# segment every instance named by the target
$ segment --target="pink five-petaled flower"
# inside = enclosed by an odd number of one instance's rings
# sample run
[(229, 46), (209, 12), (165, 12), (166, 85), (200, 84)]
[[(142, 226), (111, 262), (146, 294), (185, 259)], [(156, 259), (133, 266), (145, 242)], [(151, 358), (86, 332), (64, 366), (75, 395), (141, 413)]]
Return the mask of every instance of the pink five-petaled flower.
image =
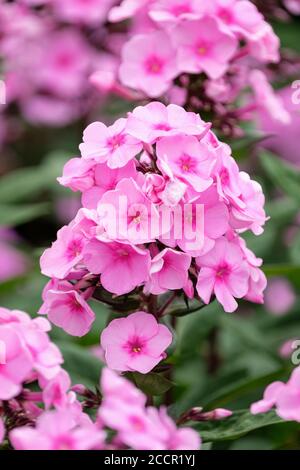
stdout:
[(153, 315), (141, 311), (132, 314), (127, 317), (113, 320), (103, 331), (101, 335), (101, 345), (105, 352), (105, 358), (108, 366), (112, 369), (120, 371), (137, 371), (145, 374), (152, 370), (165, 356), (164, 350), (172, 343), (172, 335), (166, 326), (159, 324)]
[(4, 345), (4, 360), (2, 360), (3, 364), (0, 363), (0, 400), (8, 400), (20, 393), (22, 389), (21, 384), (27, 377), (33, 366), (33, 360), (27, 349), (25, 349), (18, 334), (10, 326), (0, 326), (0, 340), (2, 345)]
[(234, 35), (229, 32), (222, 30), (217, 20), (212, 17), (204, 17), (200, 19), (188, 21), (176, 27), (172, 32), (173, 40), (178, 49), (178, 67), (183, 72), (197, 73), (204, 72), (212, 79), (218, 79), (227, 71), (230, 61), (237, 49), (237, 40)]
[(215, 162), (215, 157), (212, 151), (204, 144), (198, 141), (196, 137), (190, 136), (176, 136), (172, 137), (167, 137), (160, 140), (157, 145), (158, 165), (163, 172), (165, 165), (170, 168), (171, 172), (175, 176), (192, 186), (197, 192), (201, 192), (205, 190), (211, 185), (213, 181), (210, 175)]
[(268, 411), (275, 406), (277, 414), (284, 420), (292, 420), (300, 422), (300, 367), (296, 367), (293, 371), (290, 378), (287, 383), (284, 383), (279, 381), (271, 383), (265, 390), (263, 399), (251, 405), (251, 413), (254, 414), (263, 413)]
[(172, 136), (182, 134), (202, 137), (209, 131), (210, 125), (201, 120), (200, 116), (195, 113), (185, 111), (182, 107), (172, 104), (166, 106), (162, 103), (158, 102), (152, 102), (147, 105), (137, 107), (128, 115), (127, 131), (129, 134), (146, 143), (153, 143), (160, 137)]
[(71, 335), (81, 337), (88, 333), (95, 319), (95, 315), (83, 297), (79, 292), (75, 290), (71, 283), (67, 281), (61, 281), (51, 280), (46, 286), (43, 293), (43, 297), (44, 303), (39, 312), (41, 314), (47, 314), (50, 321), (55, 325), (62, 328), (65, 331)]
[(142, 91), (152, 98), (158, 97), (168, 90), (173, 80), (178, 74), (178, 70), (176, 60), (176, 52), (171, 43), (169, 36), (164, 31), (156, 31), (146, 35), (136, 35), (125, 44), (122, 51), (122, 62), (119, 71), (119, 76), (122, 83), (127, 86)]
[(151, 268), (150, 270), (151, 278), (145, 288), (145, 290), (157, 295), (167, 291), (168, 289), (172, 290), (181, 289), (185, 287), (188, 281), (188, 272), (191, 262), (191, 258), (188, 254), (167, 248), (152, 259)]
[(98, 449), (102, 447), (103, 442), (105, 435), (103, 431), (98, 429), (92, 422), (87, 415), (83, 414), (76, 418), (66, 410), (60, 410), (58, 411), (51, 411), (43, 413), (37, 420), (36, 428), (25, 426), (14, 429), (10, 434), (10, 441), (16, 450), (85, 450)]
[(95, 122), (89, 125), (85, 130), (83, 136), (83, 142), (80, 146), (80, 150), (84, 159), (92, 159), (100, 163), (106, 162), (111, 169), (123, 167), (139, 153), (142, 149), (142, 144), (126, 132), (126, 126), (127, 120), (123, 118), (119, 118), (112, 126), (108, 127), (104, 124), (100, 122)]
[(84, 251), (84, 263), (91, 273), (96, 274), (101, 274), (101, 283), (106, 290), (117, 295), (122, 295), (130, 292), (138, 286), (145, 282), (149, 274), (151, 259), (148, 250), (126, 244), (114, 242), (101, 242), (97, 240), (92, 240), (86, 247)]
[(57, 234), (57, 240), (52, 244), (51, 248), (48, 248), (43, 254), (40, 260), (41, 270), (42, 273), (47, 276), (59, 279), (64, 279), (82, 259), (82, 252), (84, 245), (84, 237), (79, 233), (74, 230), (74, 225), (72, 222), (69, 226), (65, 226), (60, 229)]
[(197, 285), (197, 290), (199, 295), (204, 302), (208, 304), (213, 293), (215, 294), (217, 299), (223, 306), (226, 312), (234, 312), (238, 306), (235, 298), (241, 298), (246, 295), (248, 290), (249, 270), (248, 266), (243, 256), (241, 249), (235, 244), (223, 237), (217, 240), (213, 249), (203, 256), (197, 257), (197, 264), (200, 268)]

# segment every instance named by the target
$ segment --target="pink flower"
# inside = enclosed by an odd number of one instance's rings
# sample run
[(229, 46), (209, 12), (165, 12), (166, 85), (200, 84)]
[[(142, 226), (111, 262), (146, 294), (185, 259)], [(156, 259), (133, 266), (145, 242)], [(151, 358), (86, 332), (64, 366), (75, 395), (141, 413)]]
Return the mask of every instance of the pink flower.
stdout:
[(224, 238), (221, 238), (216, 241), (214, 248), (210, 252), (203, 256), (197, 257), (197, 263), (200, 269), (197, 285), (197, 291), (202, 300), (207, 304), (210, 300), (213, 293), (215, 294), (217, 299), (223, 305), (225, 312), (232, 312), (237, 309), (238, 305), (234, 298), (241, 298), (246, 295), (248, 290), (249, 270), (247, 265), (243, 258), (243, 254), (239, 248), (233, 243), (228, 241)]
[(136, 312), (127, 317), (113, 320), (103, 331), (101, 335), (101, 345), (105, 351), (105, 358), (108, 366), (114, 370), (123, 371), (137, 371), (144, 374), (150, 372), (164, 357), (164, 351), (172, 343), (172, 336), (168, 328), (163, 325), (158, 324), (154, 316), (143, 312)]
[(174, 422), (168, 415), (165, 407), (161, 407), (159, 410), (153, 407), (149, 407), (147, 411), (148, 411), (148, 416), (153, 424), (154, 424), (162, 442), (162, 449), (169, 450), (199, 450), (201, 445), (201, 440), (199, 434), (190, 428), (185, 428), (177, 429), (177, 428)]
[(166, 248), (152, 259), (150, 273), (150, 280), (145, 289), (153, 294), (157, 295), (167, 291), (168, 290), (172, 290), (181, 289), (185, 287), (188, 281), (188, 272), (191, 262), (191, 257), (187, 254), (174, 250)]
[(79, 191), (83, 192), (89, 189), (93, 186), (94, 182), (94, 170), (95, 162), (91, 160), (85, 160), (81, 158), (71, 158), (65, 165), (63, 169), (63, 173), (62, 177), (57, 178), (58, 182), (62, 185), (68, 187), (74, 191)]
[(152, 102), (143, 107), (141, 106), (135, 108), (133, 112), (129, 114), (127, 128), (127, 132), (133, 136), (147, 143), (152, 143), (160, 137), (184, 134), (187, 135), (203, 136), (209, 129), (210, 125), (203, 122), (198, 114), (190, 112), (186, 112), (182, 107), (172, 104), (166, 106), (159, 102)]
[(267, 78), (263, 72), (259, 70), (254, 70), (250, 73), (249, 80), (251, 85), (254, 92), (257, 103), (258, 108), (264, 109), (268, 113), (272, 119), (280, 121), (283, 124), (287, 125), (291, 123), (291, 116), (285, 107), (283, 102), (279, 95), (275, 93), (272, 87)]
[(81, 24), (83, 23), (94, 26), (99, 25), (106, 20), (107, 15), (111, 6), (115, 3), (114, 0), (64, 0), (63, 2), (59, 0), (52, 0), (56, 15), (63, 20), (68, 22)]
[(167, 91), (171, 84), (173, 79), (178, 75), (178, 71), (176, 61), (176, 51), (172, 45), (168, 35), (162, 31), (158, 31), (145, 35), (136, 35), (125, 44), (122, 51), (122, 60), (119, 72), (119, 76), (122, 83), (131, 88), (143, 91), (148, 96), (153, 97), (158, 97)]
[(129, 161), (126, 165), (120, 168), (111, 169), (105, 164), (97, 164), (94, 168), (94, 185), (90, 188), (83, 192), (82, 199), (82, 203), (84, 207), (91, 209), (96, 208), (101, 198), (107, 191), (113, 190), (117, 187), (118, 182), (125, 178), (131, 178), (135, 179), (137, 173), (135, 163), (134, 161)]
[(77, 30), (66, 29), (53, 33), (50, 37), (46, 36), (38, 46), (40, 49), (36, 52), (35, 65), (37, 67), (34, 77), (35, 85), (52, 93), (57, 94), (65, 99), (69, 97), (72, 98), (76, 97), (81, 88), (85, 86), (85, 81), (91, 71), (91, 64), (92, 52), (84, 38)]
[(93, 239), (86, 247), (84, 251), (84, 262), (89, 271), (95, 274), (101, 274), (100, 280), (104, 288), (110, 292), (118, 295), (122, 295), (131, 291), (146, 281), (149, 275), (150, 265), (150, 255), (148, 251), (138, 247), (114, 242), (101, 242)]
[(239, 172), (239, 186), (241, 193), (239, 204), (233, 204), (231, 212), (231, 226), (236, 229), (250, 229), (254, 234), (259, 235), (263, 233), (263, 227), (267, 219), (266, 214), (264, 209), (265, 199), (261, 185), (258, 182), (251, 180), (249, 175), (244, 172)]
[(43, 413), (37, 420), (36, 428), (32, 428), (27, 426), (17, 428), (10, 432), (10, 440), (13, 446), (17, 450), (85, 450), (98, 449), (102, 447), (104, 436), (103, 431), (98, 429), (90, 420), (87, 415), (82, 415), (81, 419), (75, 419), (68, 411), (63, 410), (59, 411), (51, 411)]
[(44, 303), (39, 313), (46, 314), (51, 322), (71, 335), (81, 337), (88, 333), (95, 319), (95, 315), (81, 294), (73, 288), (72, 284), (66, 281), (62, 282), (56, 281), (52, 281), (45, 287), (43, 295)]
[(298, 0), (284, 0), (284, 4), (287, 9), (293, 14), (296, 15), (300, 15), (300, 1)]
[(52, 380), (47, 383), (43, 391), (43, 401), (45, 405), (46, 409), (49, 409), (53, 406), (58, 409), (66, 406), (68, 402), (68, 397), (67, 393), (71, 386), (71, 381), (69, 376), (67, 372), (62, 369), (60, 373), (55, 376)]
[(230, 59), (232, 58), (237, 49), (237, 41), (234, 35), (222, 29), (216, 19), (212, 17), (204, 17), (198, 20), (187, 21), (179, 25), (172, 31), (172, 35), (174, 43), (178, 49), (178, 66), (181, 71), (193, 73), (205, 72), (209, 78), (218, 79), (227, 71)]
[(25, 349), (18, 334), (9, 326), (2, 326), (0, 323), (0, 341), (4, 344), (5, 362), (4, 364), (0, 364), (0, 400), (8, 400), (19, 394), (22, 389), (22, 383), (27, 377), (33, 366), (33, 361), (29, 351)]
[(142, 145), (134, 138), (129, 135), (126, 130), (126, 119), (122, 118), (115, 122), (112, 126), (106, 127), (102, 122), (96, 122), (90, 125), (85, 129), (83, 137), (83, 143), (79, 146), (84, 159), (92, 159), (100, 163), (106, 162), (109, 167), (113, 169), (125, 166), (132, 159), (142, 150)]
[(158, 166), (163, 173), (165, 165), (169, 167), (172, 174), (193, 187), (197, 192), (201, 192), (208, 188), (213, 182), (210, 175), (215, 162), (215, 157), (212, 151), (204, 144), (198, 141), (196, 137), (190, 136), (176, 136), (172, 137), (167, 137), (160, 140), (157, 145)]
[(84, 247), (85, 241), (84, 237), (82, 233), (77, 233), (74, 230), (74, 223), (73, 223), (60, 229), (57, 235), (57, 240), (52, 244), (51, 248), (47, 249), (43, 254), (40, 261), (42, 274), (59, 279), (65, 278), (82, 259), (82, 252)]
[(260, 145), (270, 150), (290, 162), (299, 166), (300, 164), (299, 153), (297, 149), (297, 144), (298, 132), (300, 124), (299, 103), (295, 99), (293, 103), (293, 95), (296, 91), (290, 85), (276, 92), (277, 96), (284, 108), (289, 114), (291, 118), (289, 123), (283, 122), (283, 120), (278, 120), (277, 116), (272, 116), (268, 110), (264, 106), (260, 106), (258, 110), (258, 119), (259, 129), (261, 129), (267, 137)]
[(283, 315), (289, 312), (295, 303), (296, 299), (296, 296), (293, 288), (289, 281), (284, 278), (274, 278), (269, 280), (268, 286), (265, 293), (265, 305), (267, 310), (271, 313), (275, 315)]
[(265, 390), (263, 399), (251, 405), (251, 413), (254, 414), (263, 413), (268, 411), (275, 405), (276, 412), (282, 419), (290, 421), (291, 420), (300, 422), (300, 367), (296, 367), (293, 371), (287, 383), (279, 382), (275, 382), (269, 385)]

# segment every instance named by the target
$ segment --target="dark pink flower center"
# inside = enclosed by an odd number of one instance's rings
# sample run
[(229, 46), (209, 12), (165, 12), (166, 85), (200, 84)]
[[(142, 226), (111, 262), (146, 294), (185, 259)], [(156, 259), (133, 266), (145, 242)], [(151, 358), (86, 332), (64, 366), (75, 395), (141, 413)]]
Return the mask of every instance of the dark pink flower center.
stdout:
[(218, 12), (218, 17), (222, 19), (226, 24), (228, 24), (232, 23), (233, 19), (233, 17), (232, 12), (228, 9), (224, 8), (220, 8)]
[(67, 52), (62, 53), (57, 56), (56, 61), (56, 65), (61, 68), (68, 68), (73, 65), (74, 59), (73, 55)]
[(227, 277), (230, 273), (231, 272), (230, 267), (227, 263), (222, 263), (222, 264), (218, 266), (216, 275), (219, 279), (223, 279)]
[(132, 415), (129, 419), (130, 423), (134, 429), (134, 430), (139, 431), (144, 431), (145, 429), (145, 425), (142, 419), (138, 416)]
[(167, 124), (169, 123), (159, 123), (154, 126), (154, 127), (156, 130), (169, 131), (171, 130), (171, 127)]
[(198, 56), (206, 56), (209, 52), (210, 47), (208, 43), (202, 40), (198, 42), (196, 46), (196, 51)]
[(83, 309), (82, 305), (78, 302), (76, 298), (72, 297), (74, 296), (72, 294), (67, 301), (68, 306), (70, 310), (74, 313), (81, 313)]
[(120, 146), (124, 144), (125, 140), (125, 135), (123, 134), (118, 134), (108, 139), (107, 142), (108, 147), (109, 147), (113, 150), (117, 150)]
[(188, 155), (184, 155), (179, 159), (178, 164), (181, 170), (185, 173), (189, 173), (194, 172), (197, 166), (197, 161), (192, 157)]
[(164, 61), (160, 58), (158, 56), (152, 55), (154, 56), (151, 56), (146, 60), (145, 65), (146, 70), (149, 74), (156, 75), (160, 74), (162, 72), (164, 65)]
[(129, 339), (127, 343), (125, 344), (125, 348), (128, 352), (130, 355), (135, 356), (143, 352), (143, 351), (145, 347), (145, 342), (142, 338), (136, 337), (132, 337), (134, 338)]
[(80, 255), (82, 251), (83, 247), (83, 243), (81, 239), (73, 239), (69, 244), (66, 251), (66, 255), (67, 259), (71, 261), (72, 260)]

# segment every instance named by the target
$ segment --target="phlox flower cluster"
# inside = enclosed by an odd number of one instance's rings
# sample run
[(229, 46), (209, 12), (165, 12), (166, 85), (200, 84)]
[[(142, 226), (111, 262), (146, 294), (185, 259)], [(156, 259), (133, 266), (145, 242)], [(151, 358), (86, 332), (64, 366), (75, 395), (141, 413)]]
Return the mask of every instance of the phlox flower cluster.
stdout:
[(279, 62), (279, 39), (253, 3), (247, 0), (123, 0), (119, 6), (112, 7), (108, 14), (108, 24), (120, 23), (123, 29), (118, 39), (119, 47), (111, 47), (110, 52), (117, 62), (116, 68), (108, 70), (107, 64), (92, 75), (91, 80), (100, 90), (106, 89), (121, 94), (120, 85), (136, 93), (138, 98), (160, 98), (183, 106), (188, 110), (206, 112), (213, 116), (213, 124), (229, 135), (239, 130), (236, 125), (239, 121), (249, 119), (257, 108), (263, 105), (267, 112), (282, 123), (289, 118), (282, 102), (274, 94), (270, 84), (268, 87), (264, 69), (270, 64)]
[[(102, 397), (98, 392), (94, 393), (80, 384), (72, 386), (69, 375), (61, 366), (63, 359), (59, 351), (50, 341), (47, 334), (50, 328), (48, 321), (40, 318), (32, 320), (26, 313), (19, 311), (10, 311), (1, 307), (0, 312), (0, 343), (5, 351), (5, 356), (1, 356), (0, 375), (0, 444), (6, 439), (15, 450), (74, 450), (123, 449), (130, 448), (140, 450), (198, 450), (202, 442), (197, 432), (187, 427), (178, 428), (164, 408), (146, 407), (146, 396), (128, 380), (107, 369), (103, 370), (101, 380)], [(229, 415), (217, 412), (211, 414), (211, 419), (221, 419)], [(94, 420), (89, 417), (87, 410), (93, 410)]]
[(108, 127), (100, 122), (91, 123), (84, 132), (80, 158), (73, 158), (66, 164), (59, 183), (82, 193), (82, 207), (70, 224), (60, 229), (55, 242), (41, 256), (41, 273), (51, 278), (44, 291), (40, 313), (72, 335), (81, 336), (89, 332), (95, 316), (88, 302), (93, 297), (99, 300), (110, 298), (111, 302), (121, 296), (134, 299), (136, 313), (112, 322), (102, 334), (102, 343), (107, 363), (116, 370), (136, 370), (146, 373), (158, 363), (171, 341), (170, 333), (158, 323), (165, 312), (149, 303), (152, 297), (169, 294), (207, 304), (216, 298), (226, 312), (234, 312), (238, 305), (236, 299), (245, 299), (262, 304), (266, 279), (260, 268), (262, 262), (246, 246), (240, 234), (250, 229), (256, 235), (261, 234), (266, 220), (262, 187), (245, 173), (240, 171), (228, 145), (220, 142), (207, 124), (199, 116), (176, 105), (163, 105), (157, 101), (135, 110)]

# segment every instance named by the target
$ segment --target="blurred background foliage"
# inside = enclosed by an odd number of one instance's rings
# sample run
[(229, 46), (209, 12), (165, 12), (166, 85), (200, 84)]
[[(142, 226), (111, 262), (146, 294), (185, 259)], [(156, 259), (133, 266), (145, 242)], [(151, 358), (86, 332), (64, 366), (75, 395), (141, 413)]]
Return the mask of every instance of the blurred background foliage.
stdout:
[[(289, 164), (280, 154), (271, 153), (258, 144), (262, 137), (248, 129), (244, 138), (231, 143), (241, 166), (262, 184), (266, 197), (267, 212), (270, 217), (263, 236), (246, 235), (247, 242), (257, 255), (264, 259), (264, 269), (270, 283), (280, 280), (270, 291), (265, 307), (241, 302), (238, 312), (226, 315), (215, 302), (202, 310), (177, 319), (176, 344), (169, 359), (175, 370), (173, 393), (176, 400), (171, 412), (176, 416), (192, 406), (202, 406), (207, 408), (222, 407), (240, 411), (225, 421), (216, 423), (198, 423), (196, 427), (200, 430), (206, 449), (279, 449), (300, 448), (300, 424), (282, 423), (273, 412), (254, 420), (247, 410), (250, 404), (261, 397), (264, 387), (273, 380), (285, 380), (294, 366), (291, 361), (292, 348), (287, 341), (300, 338), (300, 153), (298, 148), (298, 161)], [(80, 203), (77, 195), (59, 186), (56, 179), (61, 174), (63, 165), (69, 158), (78, 154), (78, 146), (86, 123), (84, 119), (66, 128), (56, 129), (30, 127), (27, 123), (21, 138), (0, 152), (0, 223), (4, 234), (0, 240), (0, 246), (7, 244), (6, 227), (15, 229), (8, 242), (24, 255), (26, 270), (16, 276), (4, 275), (0, 278), (0, 306), (24, 310), (35, 316), (41, 304), (41, 292), (47, 280), (39, 273), (39, 256), (54, 238), (59, 227), (71, 220)], [(109, 314), (105, 306), (94, 301), (93, 307), (97, 315), (93, 330), (83, 339), (75, 339), (54, 327), (52, 335), (64, 354), (66, 367), (75, 383), (83, 383), (90, 387), (98, 383), (101, 364), (96, 348), (99, 344), (99, 333), (105, 325)], [(288, 23), (274, 23), (275, 28), (284, 46), (300, 54), (300, 20), (294, 19)], [(130, 109), (128, 104), (115, 99), (99, 109), (98, 119), (109, 122)], [(6, 260), (0, 247), (0, 263), (3, 271)], [(156, 390), (157, 402), (165, 389), (164, 385)], [(289, 299), (284, 308), (279, 308), (283, 297)], [(157, 386), (154, 382), (145, 386)]]

